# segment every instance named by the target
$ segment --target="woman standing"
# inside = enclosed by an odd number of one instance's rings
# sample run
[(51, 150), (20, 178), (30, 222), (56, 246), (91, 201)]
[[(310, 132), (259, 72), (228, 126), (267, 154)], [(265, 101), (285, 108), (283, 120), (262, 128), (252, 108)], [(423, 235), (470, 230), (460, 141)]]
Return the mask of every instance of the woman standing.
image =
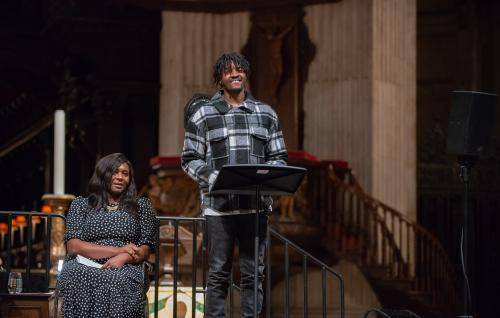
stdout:
[[(149, 200), (145, 198), (137, 198), (132, 166), (128, 159), (121, 153), (114, 153), (102, 158), (97, 164), (93, 175), (89, 182), (88, 188), (89, 196), (76, 198), (72, 203), (68, 212), (65, 237), (68, 257), (58, 278), (57, 286), (63, 298), (62, 313), (63, 317), (144, 317), (146, 302), (145, 293), (147, 286), (143, 263), (156, 245), (156, 233), (158, 226), (154, 211)], [(100, 268), (84, 265), (77, 260), (77, 254), (104, 265)]]

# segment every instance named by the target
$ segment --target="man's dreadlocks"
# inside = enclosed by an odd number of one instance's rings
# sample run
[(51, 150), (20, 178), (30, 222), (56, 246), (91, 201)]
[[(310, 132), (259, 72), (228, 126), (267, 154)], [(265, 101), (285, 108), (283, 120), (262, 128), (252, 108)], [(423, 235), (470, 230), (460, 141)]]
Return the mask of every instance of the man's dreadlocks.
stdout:
[(232, 62), (236, 68), (241, 68), (244, 72), (248, 78), (250, 75), (250, 64), (246, 58), (242, 54), (235, 52), (230, 53), (225, 53), (220, 56), (216, 62), (213, 67), (213, 79), (215, 84), (219, 84), (222, 78), (223, 73), (230, 70)]

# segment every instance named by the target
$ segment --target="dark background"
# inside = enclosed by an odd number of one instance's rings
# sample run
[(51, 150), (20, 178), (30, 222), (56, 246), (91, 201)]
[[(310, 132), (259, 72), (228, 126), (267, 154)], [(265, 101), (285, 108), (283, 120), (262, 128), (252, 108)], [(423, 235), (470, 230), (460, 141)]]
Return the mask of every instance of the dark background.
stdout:
[[(459, 249), (460, 229), (463, 212), (463, 187), (458, 176), (458, 168), (455, 157), (446, 154), (445, 147), (452, 90), (475, 90), (500, 94), (500, 5), (499, 1), (481, 0), (418, 0), (417, 35), (417, 133), (418, 159), (418, 221), (439, 238), (454, 261), (459, 272)], [(500, 254), (498, 246), (500, 238), (500, 111), (497, 101), (494, 133), (492, 137), (492, 155), (478, 162), (472, 172), (472, 181), (471, 212), (473, 219), (471, 226), (474, 232), (474, 239), (471, 243), (470, 255), (472, 260), (472, 287), (477, 317), (498, 317), (500, 313), (498, 297), (500, 290)]]
[[(0, 2), (0, 144), (2, 150), (27, 133), (32, 132), (38, 123), (47, 121), (58, 107), (67, 110), (67, 120), (66, 193), (78, 194), (83, 193), (97, 158), (113, 152), (123, 152), (135, 165), (137, 184), (144, 184), (149, 172), (149, 158), (157, 155), (158, 131), (159, 49), (158, 37), (161, 26), (160, 13), (136, 7), (114, 5), (108, 2), (28, 1), (11, 0)], [(29, 141), (0, 156), (0, 188), (2, 209), (29, 209), (37, 207), (43, 194), (51, 192), (53, 129), (51, 125)]]

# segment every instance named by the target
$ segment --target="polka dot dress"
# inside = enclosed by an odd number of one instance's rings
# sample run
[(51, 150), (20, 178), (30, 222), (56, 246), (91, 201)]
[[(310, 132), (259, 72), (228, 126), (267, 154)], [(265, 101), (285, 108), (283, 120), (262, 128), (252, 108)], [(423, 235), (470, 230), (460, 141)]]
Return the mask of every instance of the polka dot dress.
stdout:
[[(146, 281), (144, 275), (144, 269), (142, 264), (125, 264), (122, 268), (112, 269), (100, 269), (84, 265), (77, 262), (74, 256), (68, 256), (58, 278), (57, 287), (63, 299), (62, 314), (63, 318), (98, 317), (132, 318), (139, 317), (144, 317)], [(75, 238), (96, 244), (119, 247), (131, 242), (138, 246), (149, 245), (153, 251), (156, 244), (156, 232), (158, 225), (151, 203), (148, 199), (142, 198), (138, 200), (139, 210), (136, 218), (127, 212), (119, 209), (111, 212), (105, 209), (93, 210), (89, 207), (87, 198), (79, 197), (73, 201), (67, 215), (65, 241)], [(107, 259), (95, 260), (103, 265)]]

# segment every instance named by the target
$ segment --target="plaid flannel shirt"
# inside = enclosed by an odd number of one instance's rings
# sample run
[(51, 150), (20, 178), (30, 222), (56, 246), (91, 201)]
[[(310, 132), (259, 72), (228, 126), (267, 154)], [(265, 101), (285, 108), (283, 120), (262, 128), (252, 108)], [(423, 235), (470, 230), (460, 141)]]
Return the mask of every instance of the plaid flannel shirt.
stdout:
[[(271, 107), (252, 98), (249, 93), (240, 107), (232, 107), (224, 101), (222, 94), (218, 92), (210, 101), (204, 104), (191, 116), (186, 127), (182, 157), (182, 167), (185, 172), (198, 183), (200, 187), (202, 209), (205, 215), (222, 215), (255, 212), (257, 208), (255, 197), (246, 195), (209, 195), (208, 190), (213, 183), (221, 167), (226, 164), (269, 164), (286, 165), (287, 153), (276, 113)], [(271, 211), (272, 198), (263, 196), (261, 199), (266, 210)]]

